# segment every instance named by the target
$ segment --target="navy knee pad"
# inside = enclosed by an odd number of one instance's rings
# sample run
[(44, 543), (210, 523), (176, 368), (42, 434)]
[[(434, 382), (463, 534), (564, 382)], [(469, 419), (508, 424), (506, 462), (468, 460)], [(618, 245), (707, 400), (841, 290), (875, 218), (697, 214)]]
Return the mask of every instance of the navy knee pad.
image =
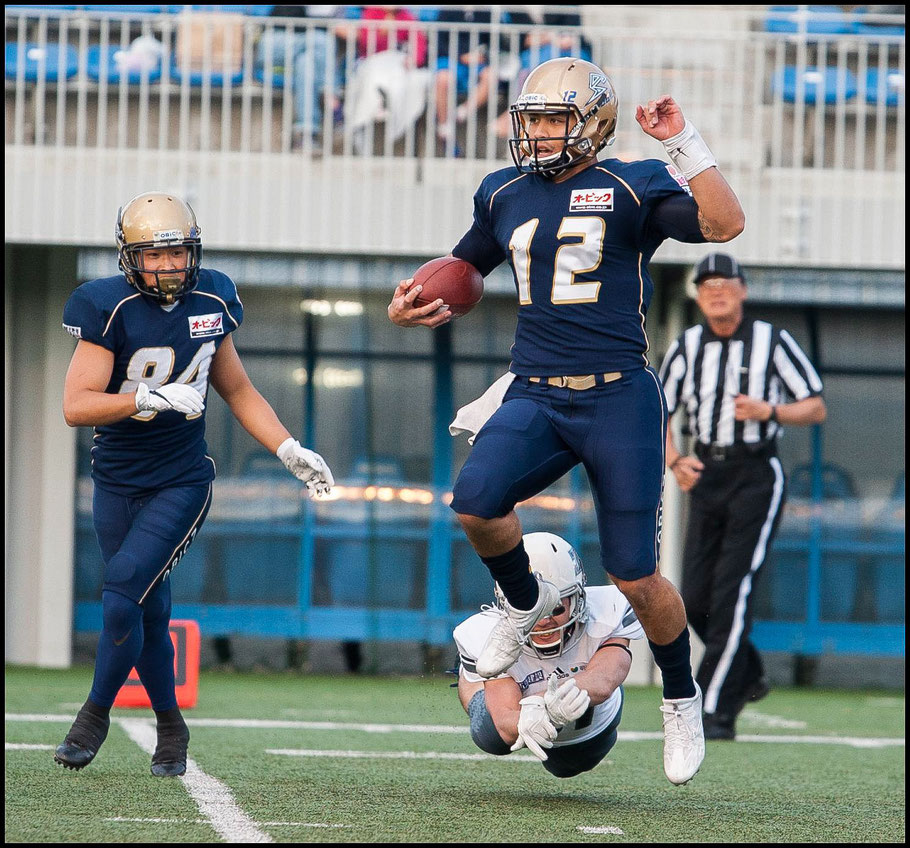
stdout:
[(485, 703), (484, 690), (479, 690), (472, 698), (468, 706), (468, 712), (470, 719), (470, 730), (472, 739), (479, 748), (487, 753), (498, 756), (510, 753), (510, 747), (500, 736)]
[(142, 618), (142, 608), (134, 601), (114, 591), (105, 590), (102, 594), (102, 602), (103, 624), (104, 629), (116, 643), (120, 642), (139, 626)]

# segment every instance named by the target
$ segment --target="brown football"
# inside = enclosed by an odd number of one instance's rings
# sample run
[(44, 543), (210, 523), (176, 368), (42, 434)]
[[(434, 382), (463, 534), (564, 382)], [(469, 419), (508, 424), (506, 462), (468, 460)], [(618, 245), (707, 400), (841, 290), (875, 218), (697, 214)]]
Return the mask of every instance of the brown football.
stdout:
[(483, 277), (474, 266), (463, 260), (450, 256), (431, 260), (417, 269), (413, 276), (414, 281), (413, 286), (422, 285), (423, 289), (414, 301), (416, 306), (425, 306), (440, 298), (448, 305), (454, 317), (465, 315), (481, 300), (483, 293)]

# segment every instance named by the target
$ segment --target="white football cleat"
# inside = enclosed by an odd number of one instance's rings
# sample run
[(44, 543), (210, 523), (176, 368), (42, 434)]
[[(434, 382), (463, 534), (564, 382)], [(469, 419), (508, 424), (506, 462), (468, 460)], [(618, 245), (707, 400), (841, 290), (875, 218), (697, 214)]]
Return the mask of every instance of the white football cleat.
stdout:
[(476, 673), (483, 678), (492, 678), (504, 672), (516, 662), (531, 631), (540, 619), (545, 617), (559, 602), (559, 591), (555, 585), (536, 576), (539, 588), (539, 597), (533, 608), (526, 611), (515, 609), (505, 601), (505, 610), (500, 612), (501, 617), (493, 629), (476, 661)]
[(676, 699), (663, 699), (663, 705), (659, 708), (663, 714), (664, 734), (664, 770), (671, 783), (681, 785), (692, 779), (699, 770), (705, 754), (705, 744), (702, 717), (702, 692), (696, 682), (696, 695), (690, 698)]

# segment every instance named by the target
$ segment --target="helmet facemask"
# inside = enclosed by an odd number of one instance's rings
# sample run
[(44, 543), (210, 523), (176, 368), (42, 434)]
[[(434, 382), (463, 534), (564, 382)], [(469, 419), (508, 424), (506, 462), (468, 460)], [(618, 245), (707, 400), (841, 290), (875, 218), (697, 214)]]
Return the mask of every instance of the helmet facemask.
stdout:
[[(582, 629), (579, 625), (584, 623), (587, 619), (586, 601), (584, 591), (578, 587), (571, 593), (560, 598), (560, 604), (568, 606), (569, 618), (566, 623), (542, 630), (532, 630), (528, 638), (528, 645), (542, 658), (551, 658), (560, 655), (580, 637)], [(548, 636), (555, 633), (559, 633), (561, 638), (552, 642), (545, 642), (537, 641), (542, 636)]]

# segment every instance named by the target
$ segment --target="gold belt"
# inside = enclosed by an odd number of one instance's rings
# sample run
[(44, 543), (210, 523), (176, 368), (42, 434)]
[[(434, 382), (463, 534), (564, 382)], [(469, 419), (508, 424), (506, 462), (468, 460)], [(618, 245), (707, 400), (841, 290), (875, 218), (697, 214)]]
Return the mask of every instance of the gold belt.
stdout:
[(591, 388), (598, 384), (598, 377), (602, 375), (602, 381), (604, 384), (620, 379), (622, 376), (621, 372), (610, 372), (600, 375), (591, 374), (580, 376), (534, 377), (528, 377), (529, 382), (538, 383), (544, 383), (553, 386), (578, 390), (586, 390)]

